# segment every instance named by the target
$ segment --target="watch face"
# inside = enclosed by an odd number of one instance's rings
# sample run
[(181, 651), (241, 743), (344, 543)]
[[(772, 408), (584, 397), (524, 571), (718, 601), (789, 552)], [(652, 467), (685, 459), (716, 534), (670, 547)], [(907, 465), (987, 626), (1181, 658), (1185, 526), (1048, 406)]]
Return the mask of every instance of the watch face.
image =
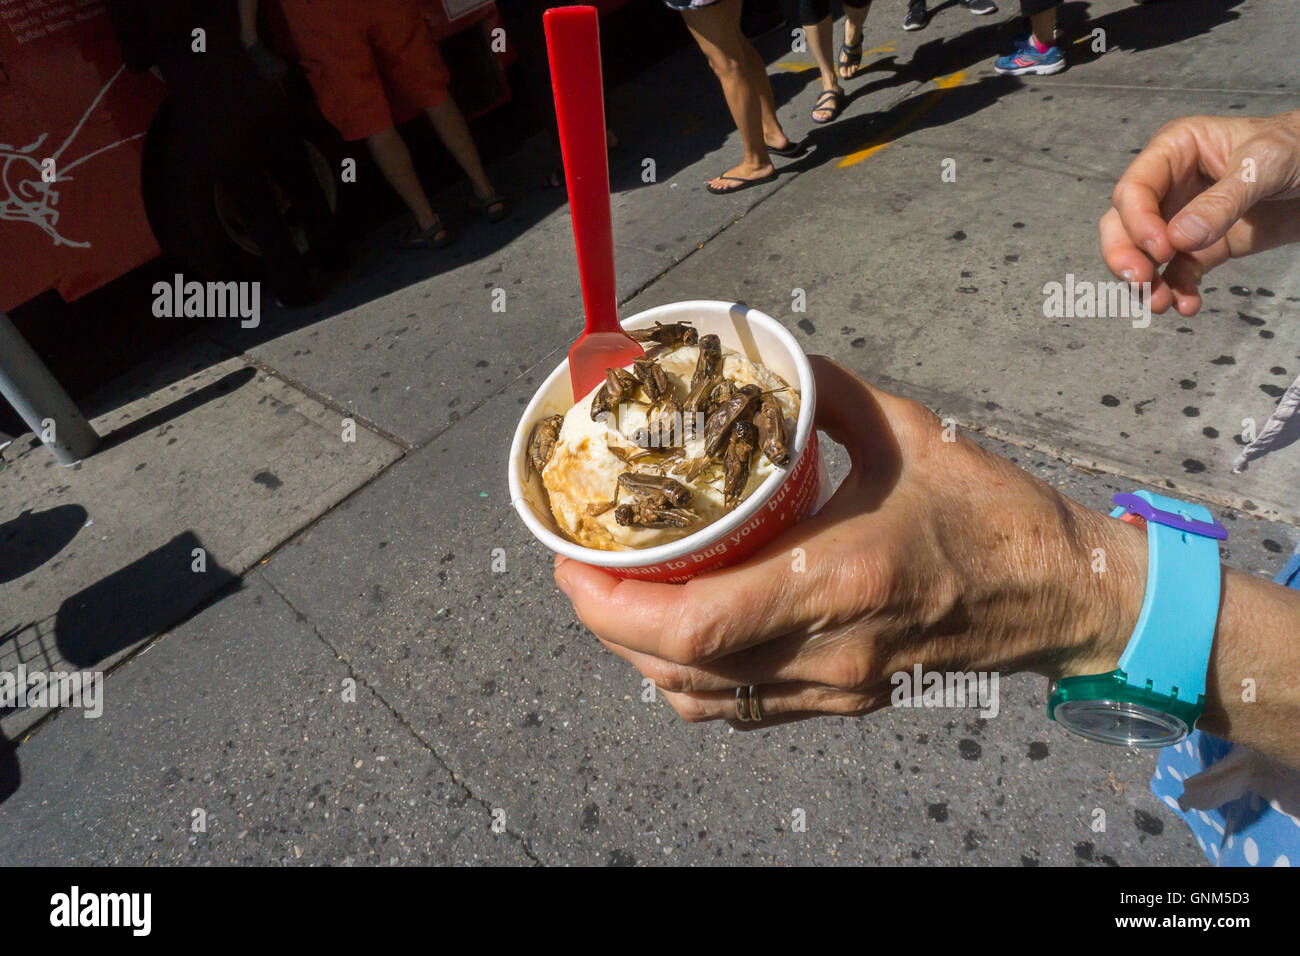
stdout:
[(1185, 723), (1176, 716), (1137, 704), (1124, 701), (1096, 699), (1068, 701), (1058, 704), (1053, 713), (1055, 720), (1073, 732), (1089, 739), (1108, 744), (1140, 748), (1157, 748), (1178, 743), (1188, 735), (1189, 731)]

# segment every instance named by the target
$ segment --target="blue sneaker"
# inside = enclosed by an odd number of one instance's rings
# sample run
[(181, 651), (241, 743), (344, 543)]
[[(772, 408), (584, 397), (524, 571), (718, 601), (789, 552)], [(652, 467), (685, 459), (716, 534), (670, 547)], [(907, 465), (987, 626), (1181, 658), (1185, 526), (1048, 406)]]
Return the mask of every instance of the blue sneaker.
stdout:
[(994, 68), (999, 74), (1016, 75), (1032, 74), (1037, 75), (1048, 75), (1061, 72), (1066, 66), (1064, 56), (1059, 46), (1054, 44), (1045, 51), (1040, 53), (1033, 44), (1027, 40), (1022, 44), (1018, 42), (1013, 54), (1000, 57), (995, 61)]

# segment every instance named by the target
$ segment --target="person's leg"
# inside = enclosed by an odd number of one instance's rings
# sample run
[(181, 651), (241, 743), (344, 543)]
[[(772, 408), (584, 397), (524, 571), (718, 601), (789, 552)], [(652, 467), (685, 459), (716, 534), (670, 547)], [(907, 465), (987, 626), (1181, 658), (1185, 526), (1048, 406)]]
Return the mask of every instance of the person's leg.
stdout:
[(484, 200), (496, 197), (496, 192), (488, 177), (464, 116), (453, 99), (449, 97), (440, 103), (425, 110), (440, 139), (470, 180), (479, 199)]
[(379, 67), (369, 41), (366, 17), (374, 11), (360, 6), (357, 18), (343, 19), (332, 15), (332, 9), (325, 4), (287, 3), (283, 7), (303, 64), (323, 114), (347, 142), (365, 141), (382, 175), (411, 211), (417, 223), (416, 243), (427, 241), (443, 244), (451, 238), (445, 229), (436, 228), (438, 220), (415, 173), (409, 151), (397, 131)]
[[(816, 62), (816, 67), (822, 75), (822, 93), (813, 112), (813, 122), (830, 122), (841, 113), (839, 99), (844, 93), (844, 89), (840, 85), (840, 74), (835, 71), (835, 63), (831, 58), (831, 39), (835, 32), (835, 24), (831, 19), (831, 14), (827, 13), (823, 20), (803, 26), (809, 40), (809, 47), (813, 48), (813, 58)], [(835, 94), (835, 100), (827, 94)]]
[(871, 6), (871, 0), (867, 0), (862, 6), (858, 7), (845, 2), (843, 6), (845, 14), (845, 21), (843, 45), (851, 50), (857, 50), (858, 55), (855, 59), (850, 51), (847, 58), (842, 55), (838, 61), (838, 74), (841, 79), (853, 79), (856, 75), (860, 64), (861, 48), (864, 38), (864, 24)]
[(750, 41), (742, 35), (741, 38), (745, 54), (745, 66), (750, 85), (758, 94), (764, 142), (771, 148), (784, 149), (791, 145), (791, 141), (785, 133), (777, 117), (774, 95), (764, 61)]
[(761, 60), (741, 32), (739, 22), (741, 0), (723, 0), (711, 6), (682, 11), (683, 18), (721, 84), (727, 104), (741, 137), (744, 150), (744, 160), (721, 176), (709, 181), (715, 189), (727, 189), (736, 185), (722, 181), (726, 177), (738, 179), (757, 179), (774, 173), (764, 136), (763, 105), (753, 79), (751, 57)]
[(381, 173), (414, 215), (417, 225), (422, 232), (432, 228), (437, 220), (426, 194), (416, 174), (409, 150), (394, 126), (366, 137), (366, 142)]
[(479, 200), (495, 198), (497, 194), (488, 178), (464, 117), (448, 92), (450, 77), (424, 16), (414, 0), (370, 0), (369, 14), (372, 19), (368, 37), (379, 70), (393, 91), (402, 95), (404, 101), (421, 106), (441, 140), (471, 181)]
[(1049, 75), (1063, 71), (1066, 65), (1063, 51), (1055, 42), (1056, 12), (1057, 2), (1053, 0), (1021, 0), (1021, 12), (1029, 19), (1031, 31), (1028, 38), (1017, 46), (1013, 52), (996, 60), (994, 66), (996, 72), (1011, 75)]
[(1054, 45), (1054, 39), (1057, 17), (1057, 8), (1054, 6), (1046, 10), (1033, 14), (1030, 18), (1030, 25), (1033, 38), (1037, 41), (1040, 52)]

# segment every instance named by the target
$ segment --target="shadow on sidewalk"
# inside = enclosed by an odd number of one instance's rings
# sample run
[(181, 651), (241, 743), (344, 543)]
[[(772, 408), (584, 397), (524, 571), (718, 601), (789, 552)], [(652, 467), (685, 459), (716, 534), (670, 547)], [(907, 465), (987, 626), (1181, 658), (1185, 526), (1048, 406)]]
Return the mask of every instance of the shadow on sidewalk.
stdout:
[(56, 614), (54, 628), (56, 644), (61, 657), (78, 668), (87, 669), (146, 638), (153, 637), (185, 617), (212, 595), (219, 593), (240, 579), (234, 574), (212, 561), (194, 531), (186, 530), (161, 547), (64, 600)]
[(0, 732), (0, 804), (2, 804), (19, 789), (21, 781), (21, 774), (14, 744), (7, 739), (4, 734)]
[[(40, 511), (25, 510), (17, 517), (0, 524), (0, 584), (12, 581), (33, 571), (52, 559), (70, 543), (85, 524), (89, 513), (81, 505), (67, 504)], [(6, 636), (0, 635), (0, 645), (4, 642)]]
[[(157, 549), (63, 601), (54, 617), (53, 628), (56, 657), (38, 640), (18, 648), (20, 636), (32, 629), (31, 623), (15, 627), (0, 635), (0, 655), (17, 658), (30, 674), (38, 671), (47, 675), (74, 670), (93, 670), (108, 658), (140, 642), (165, 632), (212, 600), (234, 592), (240, 578), (211, 560), (196, 533), (189, 529)], [(16, 744), (0, 733), (0, 804), (16, 792), (21, 780)], [(20, 709), (12, 704), (0, 708), (0, 717), (16, 713)]]
[(256, 370), (250, 366), (228, 373), (220, 379), (198, 389), (103, 436), (97, 454), (119, 446), (143, 434), (177, 419), (201, 406), (222, 396), (231, 394), (256, 376)]

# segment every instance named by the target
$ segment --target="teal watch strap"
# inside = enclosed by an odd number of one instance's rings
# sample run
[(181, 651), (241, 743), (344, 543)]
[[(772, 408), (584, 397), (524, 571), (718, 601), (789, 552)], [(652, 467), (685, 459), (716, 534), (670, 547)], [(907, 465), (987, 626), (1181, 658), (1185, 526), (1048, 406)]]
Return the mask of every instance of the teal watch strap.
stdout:
[(1135, 631), (1118, 663), (1129, 687), (1171, 697), (1199, 708), (1203, 704), (1206, 677), (1219, 610), (1221, 578), (1218, 543), (1227, 534), (1205, 507), (1139, 490), (1132, 495), (1115, 496), (1126, 503), (1111, 513), (1116, 518), (1129, 511), (1147, 518), (1148, 568), (1144, 601)]

